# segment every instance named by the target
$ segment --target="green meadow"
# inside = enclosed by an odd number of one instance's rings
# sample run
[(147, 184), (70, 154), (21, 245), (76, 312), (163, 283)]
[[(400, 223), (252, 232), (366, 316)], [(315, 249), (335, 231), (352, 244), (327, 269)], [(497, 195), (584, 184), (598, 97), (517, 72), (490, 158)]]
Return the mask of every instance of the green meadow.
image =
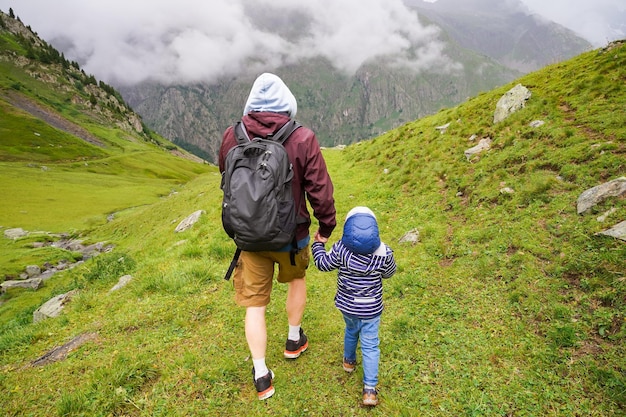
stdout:
[[(281, 357), (287, 333), (284, 286), (276, 284), (268, 311), (268, 364), (275, 373), (275, 396), (258, 402), (251, 378), (252, 365), (243, 332), (244, 310), (234, 305), (232, 283), (222, 280), (235, 248), (221, 228), (218, 168), (177, 159), (155, 145), (121, 142), (114, 130), (100, 137), (112, 146), (101, 149), (71, 140), (62, 146), (68, 154), (32, 151), (32, 127), (23, 130), (21, 140), (0, 143), (1, 179), (0, 226), (70, 234), (85, 241), (113, 243), (115, 249), (53, 276), (40, 290), (12, 289), (0, 296), (0, 407), (6, 416), (361, 416), (618, 416), (626, 414), (626, 242), (595, 234), (626, 219), (626, 199), (609, 198), (584, 215), (576, 214), (576, 199), (586, 189), (626, 175), (626, 45), (618, 43), (528, 75), (515, 82), (345, 149), (325, 149), (324, 155), (334, 183), (338, 225), (330, 243), (340, 239), (345, 214), (356, 205), (368, 205), (378, 216), (382, 240), (394, 249), (399, 271), (384, 284), (385, 310), (381, 322), (380, 405), (372, 409), (361, 407), (362, 371), (347, 375), (342, 368), (343, 320), (333, 304), (336, 276), (319, 272), (311, 263), (308, 273), (308, 305), (302, 325), (310, 340), (309, 350), (294, 362)], [(0, 269), (5, 276), (18, 274), (27, 265), (77, 258), (77, 254), (49, 247), (33, 248), (33, 241), (55, 238), (46, 234), (0, 240)], [(494, 126), (493, 114), (497, 100), (518, 82), (533, 92), (525, 108)], [(33, 325), (32, 314), (46, 300), (74, 289), (79, 290), (60, 316)], [(59, 361), (40, 366), (32, 363), (51, 350), (87, 333), (94, 337)], [(463, 152), (487, 136), (493, 140), (491, 149), (467, 161)], [(174, 233), (177, 224), (195, 210), (205, 210), (198, 223), (183, 233)], [(108, 292), (125, 273), (134, 277), (125, 288)], [(399, 243), (406, 232), (419, 230), (419, 243)], [(37, 123), (24, 114), (9, 119), (16, 126)], [(61, 133), (54, 141), (54, 150), (68, 139)], [(528, 125), (537, 119), (546, 123), (538, 128)], [(444, 134), (434, 128), (451, 123)], [(604, 223), (596, 218), (611, 210)]]

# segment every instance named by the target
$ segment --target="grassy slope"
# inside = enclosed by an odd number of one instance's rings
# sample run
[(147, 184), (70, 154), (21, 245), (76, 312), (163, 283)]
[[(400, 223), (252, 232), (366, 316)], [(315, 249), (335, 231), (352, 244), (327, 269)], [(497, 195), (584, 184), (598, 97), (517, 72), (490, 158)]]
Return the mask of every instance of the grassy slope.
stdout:
[[(10, 291), (0, 309), (0, 404), (6, 415), (357, 415), (495, 416), (500, 415), (623, 416), (626, 399), (624, 340), (626, 245), (613, 239), (593, 234), (626, 218), (625, 199), (614, 199), (600, 206), (596, 213), (578, 217), (574, 204), (579, 194), (587, 188), (625, 174), (626, 128), (623, 112), (626, 101), (626, 47), (605, 52), (595, 51), (520, 79), (534, 93), (526, 108), (495, 127), (490, 123), (497, 99), (513, 84), (479, 96), (462, 105), (405, 125), (379, 138), (325, 154), (336, 188), (337, 208), (341, 219), (353, 205), (366, 204), (378, 214), (383, 239), (395, 249), (400, 270), (385, 285), (386, 308), (381, 329), (380, 406), (370, 411), (359, 406), (360, 374), (348, 375), (341, 369), (342, 323), (332, 303), (335, 276), (310, 269), (305, 325), (312, 348), (294, 363), (281, 358), (286, 331), (285, 286), (277, 286), (268, 313), (268, 362), (276, 374), (276, 396), (265, 402), (256, 401), (250, 378), (251, 365), (243, 336), (243, 311), (233, 305), (231, 285), (221, 280), (234, 247), (221, 230), (219, 176), (215, 169), (179, 187), (179, 192), (150, 205), (122, 211), (114, 221), (90, 230), (90, 239), (115, 241), (117, 250), (53, 278), (40, 291)], [(29, 362), (83, 332), (98, 332), (99, 339), (71, 353), (67, 360), (39, 368), (28, 367)], [(82, 290), (60, 318), (30, 325), (32, 311), (48, 298), (73, 288)], [(472, 134), (494, 138), (492, 150), (469, 163), (463, 155)], [(183, 217), (199, 208), (208, 212), (193, 229), (178, 235), (172, 230)], [(135, 278), (128, 288), (106, 295), (121, 274), (131, 272)], [(398, 244), (399, 237), (417, 227), (422, 239), (416, 246)], [(603, 225), (594, 218), (610, 207), (618, 208)], [(529, 128), (528, 123), (538, 118), (547, 122), (540, 128)], [(448, 133), (441, 135), (434, 127), (450, 122)], [(514, 188), (515, 194), (500, 194), (504, 185)]]

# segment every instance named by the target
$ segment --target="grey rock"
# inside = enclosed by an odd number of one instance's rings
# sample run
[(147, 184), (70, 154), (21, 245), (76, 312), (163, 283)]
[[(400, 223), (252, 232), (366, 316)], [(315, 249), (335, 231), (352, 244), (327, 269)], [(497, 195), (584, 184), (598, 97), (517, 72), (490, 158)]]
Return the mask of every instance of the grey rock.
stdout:
[(39, 278), (33, 278), (21, 280), (8, 280), (0, 283), (1, 292), (5, 292), (7, 289), (16, 288), (24, 288), (36, 290), (40, 288), (43, 282), (43, 279), (38, 277)]
[(515, 112), (525, 107), (526, 101), (531, 97), (531, 93), (527, 88), (520, 84), (518, 84), (502, 96), (497, 103), (494, 115), (494, 124), (503, 120)]
[(583, 192), (579, 197), (577, 201), (577, 210), (578, 214), (582, 214), (586, 212), (596, 205), (610, 197), (618, 197), (626, 195), (626, 177), (621, 177), (611, 181), (594, 187)]
[(626, 241), (626, 221), (622, 221), (611, 228), (607, 230), (597, 233), (597, 235), (604, 235), (612, 237), (619, 239), (623, 241)]
[(28, 235), (28, 232), (25, 231), (21, 228), (12, 228), (10, 229), (6, 229), (4, 232), (4, 236), (10, 239), (16, 240), (17, 239)]
[(466, 150), (464, 153), (468, 161), (475, 155), (490, 149), (491, 147), (492, 140), (489, 138), (482, 138), (477, 145), (471, 148)]
[(37, 265), (30, 265), (26, 267), (25, 271), (28, 277), (30, 278), (38, 276), (41, 274), (41, 268)]
[(419, 242), (420, 236), (420, 234), (418, 229), (414, 229), (404, 234), (406, 235), (399, 239), (399, 243), (408, 243), (415, 244)]
[(130, 275), (125, 275), (121, 277), (120, 278), (117, 284), (109, 290), (109, 293), (116, 291), (124, 287), (131, 281), (133, 277)]
[(176, 233), (182, 232), (187, 230), (191, 227), (199, 220), (201, 215), (207, 213), (203, 210), (198, 210), (193, 213), (179, 223), (175, 230)]
[(64, 294), (58, 295), (49, 300), (37, 309), (33, 314), (33, 322), (36, 323), (44, 320), (50, 318), (58, 317), (61, 313), (66, 303), (68, 303), (77, 292), (77, 290), (73, 290), (69, 292)]

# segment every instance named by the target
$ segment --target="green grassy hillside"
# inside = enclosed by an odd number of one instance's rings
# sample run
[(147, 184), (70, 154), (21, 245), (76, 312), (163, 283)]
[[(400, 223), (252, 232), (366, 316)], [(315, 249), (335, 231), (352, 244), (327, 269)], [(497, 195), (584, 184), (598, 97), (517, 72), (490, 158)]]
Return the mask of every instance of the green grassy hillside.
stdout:
[[(0, 13), (0, 194), (0, 233), (12, 227), (31, 231), (71, 235), (77, 237), (88, 234), (90, 229), (102, 225), (119, 212), (158, 201), (169, 195), (181, 185), (212, 168), (144, 127), (140, 119), (124, 102), (115, 90), (83, 72), (76, 63), (70, 63), (18, 21)], [(0, 242), (0, 277), (17, 276), (29, 261), (53, 261), (57, 259), (45, 259), (48, 248), (36, 253), (2, 238)]]
[[(382, 239), (394, 249), (399, 270), (385, 285), (385, 310), (381, 324), (380, 405), (371, 411), (360, 406), (361, 371), (348, 375), (341, 369), (342, 319), (333, 306), (335, 275), (308, 269), (308, 305), (303, 324), (311, 348), (295, 362), (281, 358), (287, 332), (284, 308), (285, 286), (276, 285), (268, 312), (268, 363), (275, 373), (276, 394), (267, 401), (257, 401), (250, 375), (251, 362), (243, 334), (244, 311), (234, 305), (232, 285), (222, 280), (234, 246), (221, 229), (219, 175), (213, 167), (203, 174), (180, 178), (176, 193), (120, 211), (111, 222), (94, 222), (84, 233), (90, 240), (115, 243), (115, 250), (55, 276), (37, 291), (12, 289), (0, 297), (0, 405), (5, 415), (254, 416), (420, 415), (429, 416), (619, 416), (626, 409), (626, 282), (626, 243), (596, 233), (626, 218), (626, 199), (610, 198), (585, 216), (576, 214), (576, 200), (583, 190), (626, 174), (626, 45), (615, 44), (529, 75), (506, 86), (359, 144), (323, 151), (335, 184), (339, 227), (330, 242), (340, 238), (343, 216), (355, 205), (369, 205), (378, 215)], [(163, 171), (179, 173), (179, 169), (137, 171), (163, 151), (156, 149), (146, 160), (131, 156), (140, 152), (120, 152), (116, 158), (60, 163), (51, 170), (63, 185), (73, 172), (119, 182), (139, 182), (138, 189), (150, 189), (149, 180), (170, 181)], [(492, 121), (497, 99), (519, 81), (533, 92), (525, 108), (495, 126)], [(74, 289), (79, 290), (60, 317), (32, 325), (32, 312), (47, 299)], [(81, 335), (90, 335), (91, 341), (69, 352), (66, 359), (41, 366), (31, 364), (39, 357)], [(463, 152), (475, 144), (471, 136), (492, 138), (492, 149), (468, 161)], [(195, 226), (182, 234), (173, 231), (183, 218), (197, 209), (206, 212)], [(20, 250), (34, 257), (31, 237), (2, 242), (3, 250)], [(42, 227), (53, 231), (71, 228), (65, 216), (51, 216)], [(92, 217), (103, 218), (111, 211), (109, 196), (94, 206)], [(420, 241), (413, 245), (398, 242), (412, 228), (420, 231)], [(128, 286), (109, 294), (109, 290), (124, 273), (134, 277)], [(614, 207), (604, 224), (595, 218)], [(85, 222), (77, 215), (75, 229), (84, 230)], [(434, 127), (451, 123), (444, 135)], [(529, 127), (533, 120), (544, 120), (543, 127)], [(95, 186), (92, 199), (107, 188)]]

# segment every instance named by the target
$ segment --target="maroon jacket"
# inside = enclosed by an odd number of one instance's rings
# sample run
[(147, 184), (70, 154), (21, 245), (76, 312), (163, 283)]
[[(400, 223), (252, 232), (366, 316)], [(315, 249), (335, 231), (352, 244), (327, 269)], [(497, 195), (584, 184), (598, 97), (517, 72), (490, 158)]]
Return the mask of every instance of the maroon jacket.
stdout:
[[(312, 221), (306, 205), (305, 194), (313, 210), (313, 214), (319, 223), (320, 236), (329, 238), (336, 225), (336, 213), (333, 194), (334, 188), (321, 152), (319, 144), (313, 131), (303, 126), (294, 131), (284, 143), (285, 148), (293, 165), (294, 175), (292, 182), (292, 189), (295, 201), (299, 206), (297, 214), (299, 221), (306, 219), (304, 223), (298, 224), (295, 238), (299, 241), (309, 236), (309, 228)], [(269, 112), (252, 112), (241, 118), (250, 137), (264, 137), (279, 130), (290, 119), (286, 114)], [(231, 125), (224, 133), (222, 142), (219, 152), (219, 169), (223, 174), (225, 157), (230, 149), (238, 145)]]

